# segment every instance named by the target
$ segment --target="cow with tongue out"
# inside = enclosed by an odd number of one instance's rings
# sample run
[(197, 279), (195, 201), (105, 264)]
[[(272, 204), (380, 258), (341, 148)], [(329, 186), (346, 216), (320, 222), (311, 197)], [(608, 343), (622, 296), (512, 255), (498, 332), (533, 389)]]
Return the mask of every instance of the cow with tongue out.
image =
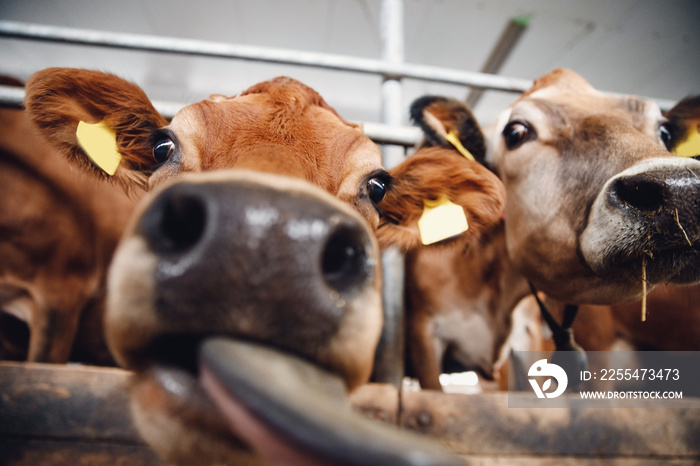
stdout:
[[(418, 153), (391, 173), (382, 168), (378, 149), (357, 126), (345, 122), (315, 91), (288, 77), (258, 84), (232, 98), (218, 96), (183, 108), (169, 123), (160, 116), (139, 88), (112, 75), (82, 70), (52, 69), (38, 73), (27, 83), (26, 113), (48, 141), (86, 174), (121, 185), (141, 200), (114, 256), (108, 279), (106, 337), (116, 361), (137, 373), (131, 388), (133, 415), (143, 437), (166, 461), (185, 464), (365, 464), (399, 465), (462, 464), (459, 460), (427, 440), (368, 421), (350, 410), (346, 394), (368, 381), (382, 324), (378, 243), (407, 249), (424, 247), (418, 225), (425, 202), (439, 199), (461, 207), (469, 220), (468, 234), (455, 234), (448, 242), (475, 243), (486, 226), (499, 221), (505, 194), (501, 181), (481, 166), (450, 154), (432, 154), (424, 161)], [(95, 157), (90, 141), (92, 132), (113, 134), (115, 149)], [(424, 162), (442, 160), (427, 171)]]
[(180, 461), (249, 462), (257, 465), (260, 457), (244, 448), (245, 443), (274, 464), (449, 464), (447, 454), (420, 439), (407, 438), (359, 416), (347, 404), (347, 392), (366, 381), (381, 323), (377, 245), (362, 219), (352, 208), (307, 183), (258, 173), (252, 183), (249, 172), (231, 171), (181, 178), (179, 182), (157, 192), (140, 213), (119, 248), (110, 273), (107, 322), (108, 340), (120, 363), (139, 372), (132, 394), (136, 421), (150, 444)]
[(107, 322), (108, 340), (119, 361), (139, 372), (132, 390), (135, 419), (149, 443), (168, 457), (184, 462), (202, 461), (258, 464), (259, 455), (274, 464), (453, 464), (447, 454), (420, 438), (407, 437), (364, 418), (350, 409), (346, 393), (367, 380), (381, 323), (377, 242), (360, 216), (350, 207), (317, 188), (300, 181), (259, 174), (250, 182), (250, 172), (230, 171), (181, 178), (179, 182), (157, 192), (140, 213), (119, 248), (110, 274)]

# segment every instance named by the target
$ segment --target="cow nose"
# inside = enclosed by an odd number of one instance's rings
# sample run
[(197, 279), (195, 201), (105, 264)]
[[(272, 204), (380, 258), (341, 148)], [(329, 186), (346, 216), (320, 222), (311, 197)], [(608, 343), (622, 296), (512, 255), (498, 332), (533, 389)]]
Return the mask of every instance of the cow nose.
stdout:
[(646, 173), (629, 176), (624, 176), (616, 179), (611, 186), (609, 193), (609, 199), (615, 205), (629, 207), (640, 211), (651, 212), (657, 211), (662, 208), (668, 191), (665, 180), (654, 177)]
[(312, 356), (318, 351), (318, 345), (340, 330), (346, 317), (369, 305), (368, 297), (376, 295), (378, 288), (378, 248), (366, 221), (349, 206), (324, 191), (305, 182), (269, 175), (248, 179), (237, 173), (235, 180), (213, 178), (177, 183), (161, 191), (144, 210), (135, 228), (135, 234), (141, 237), (155, 264), (152, 280), (153, 300), (158, 315), (167, 316), (161, 322), (168, 334), (218, 332), (245, 336), (259, 340), (275, 340), (278, 345)]
[(612, 180), (609, 186), (606, 198), (609, 205), (615, 210), (622, 213), (629, 219), (651, 228), (655, 231), (665, 232), (669, 241), (677, 236), (681, 243), (694, 244), (700, 231), (700, 170), (696, 161), (677, 158), (666, 158), (647, 162), (622, 173)]
[(206, 200), (203, 195), (195, 190), (187, 188), (183, 189), (172, 189), (166, 192), (161, 198), (156, 201), (155, 206), (149, 209), (149, 214), (143, 217), (142, 224), (142, 232), (151, 250), (161, 254), (171, 254), (184, 253), (196, 245), (201, 239), (205, 229), (208, 217)]
[[(339, 211), (335, 211), (322, 200), (295, 196), (284, 200), (283, 206), (276, 203), (274, 198), (284, 196), (281, 192), (269, 191), (262, 186), (256, 194), (249, 188), (231, 187), (229, 194), (219, 186), (185, 185), (170, 188), (158, 198), (143, 218), (141, 231), (150, 249), (172, 262), (179, 261), (196, 249), (208, 250), (206, 243), (223, 252), (229, 243), (235, 243), (236, 254), (272, 247), (279, 251), (285, 250), (294, 257), (299, 253), (307, 253), (311, 242), (318, 245), (318, 267), (304, 267), (302, 258), (297, 257), (289, 266), (299, 265), (299, 273), (312, 274), (316, 271), (331, 290), (345, 294), (368, 280), (370, 268), (366, 228), (360, 221)], [(214, 231), (222, 225), (234, 223), (243, 225), (244, 234), (227, 239), (226, 230)], [(222, 203), (240, 203), (241, 210), (223, 208)], [(205, 252), (200, 260), (216, 260)], [(273, 264), (258, 263), (263, 268)], [(260, 241), (264, 235), (269, 241)]]
[(339, 292), (345, 292), (363, 283), (368, 277), (368, 256), (363, 237), (365, 233), (363, 228), (357, 223), (344, 223), (336, 226), (332, 232), (323, 242), (321, 258), (321, 275), (329, 287)]

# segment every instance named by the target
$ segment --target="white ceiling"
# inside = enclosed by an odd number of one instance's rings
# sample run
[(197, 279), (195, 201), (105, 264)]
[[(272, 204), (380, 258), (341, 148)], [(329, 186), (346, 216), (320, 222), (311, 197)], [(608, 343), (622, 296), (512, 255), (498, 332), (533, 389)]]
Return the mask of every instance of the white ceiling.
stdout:
[[(499, 74), (531, 80), (559, 66), (576, 70), (599, 89), (676, 100), (700, 91), (700, 0), (481, 0), (404, 0), (405, 62), (479, 72), (510, 18), (530, 14), (530, 25)], [(59, 0), (0, 0), (0, 19), (121, 32), (189, 38), (374, 58), (381, 58), (379, 20), (380, 0), (221, 0), (197, 1), (151, 0)], [(282, 74), (294, 77), (317, 89), (341, 115), (351, 120), (380, 121), (380, 77), (361, 74), (232, 60), (118, 50), (0, 38), (0, 72), (25, 79), (39, 69), (51, 66), (81, 67), (110, 71), (139, 83), (152, 99), (194, 103), (212, 93), (235, 94), (257, 82)], [(406, 79), (403, 88), (405, 115), (411, 101), (424, 94), (443, 94), (465, 99), (469, 89)], [(478, 118), (487, 125), (516, 95), (489, 91), (475, 109)]]

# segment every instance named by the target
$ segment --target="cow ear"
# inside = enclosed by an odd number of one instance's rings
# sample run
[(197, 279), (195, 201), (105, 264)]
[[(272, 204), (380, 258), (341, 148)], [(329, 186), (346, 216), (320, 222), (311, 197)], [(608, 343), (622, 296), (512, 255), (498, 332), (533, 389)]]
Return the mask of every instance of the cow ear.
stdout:
[(153, 154), (151, 137), (155, 130), (167, 125), (167, 120), (157, 112), (143, 91), (136, 85), (110, 74), (86, 70), (62, 68), (50, 68), (34, 74), (26, 84), (25, 108), (29, 117), (44, 137), (69, 160), (84, 170), (103, 178), (112, 178), (128, 190), (134, 187), (145, 188), (148, 177), (157, 162)]
[(667, 145), (670, 151), (680, 156), (691, 157), (700, 156), (700, 96), (685, 98), (665, 114), (668, 121), (666, 128), (669, 132), (669, 141)]
[[(424, 148), (390, 171), (393, 179), (391, 187), (379, 205), (382, 216), (377, 234), (381, 247), (396, 246), (406, 251), (425, 246), (425, 227), (431, 230), (431, 234), (444, 228), (446, 237), (430, 244), (437, 246), (459, 242), (461, 249), (477, 241), (483, 232), (500, 222), (505, 203), (505, 190), (499, 178), (480, 164), (454, 155), (453, 151), (438, 147)], [(449, 218), (439, 218), (439, 222), (446, 221), (446, 226), (430, 224), (433, 220), (424, 214), (437, 204), (449, 206), (444, 211)], [(461, 220), (461, 213), (466, 219), (468, 228), (464, 231), (450, 229)]]
[(456, 99), (436, 96), (424, 96), (413, 102), (410, 108), (410, 114), (412, 121), (424, 131), (425, 139), (423, 146), (437, 146), (458, 151), (468, 158), (469, 154), (480, 163), (484, 162), (486, 150), (485, 140), (481, 129), (477, 121), (466, 104)]

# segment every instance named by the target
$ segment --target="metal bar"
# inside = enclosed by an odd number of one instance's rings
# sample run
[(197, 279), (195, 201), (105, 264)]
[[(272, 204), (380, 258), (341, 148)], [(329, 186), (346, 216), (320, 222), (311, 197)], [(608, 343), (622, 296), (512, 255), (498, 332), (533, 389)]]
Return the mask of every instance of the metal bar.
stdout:
[[(511, 54), (522, 35), (528, 27), (530, 19), (529, 16), (522, 16), (515, 18), (511, 18), (501, 35), (498, 41), (480, 72), (491, 74), (497, 74), (506, 60)], [(482, 89), (471, 89), (466, 99), (467, 104), (470, 108), (474, 109), (480, 100), (484, 92)]]
[[(389, 383), (399, 388), (402, 384), (404, 373), (404, 303), (403, 296), (404, 274), (404, 258), (402, 253), (392, 247), (382, 254), (382, 271), (383, 287), (382, 291), (384, 323), (380, 340), (376, 354), (372, 381)], [(388, 64), (397, 66), (404, 62), (403, 0), (382, 0), (380, 18), (382, 46), (382, 59)], [(385, 74), (381, 87), (381, 114), (382, 122), (389, 125), (400, 125), (403, 120), (401, 77)], [(405, 151), (403, 147), (388, 144), (382, 148), (384, 166), (390, 169), (400, 164), (405, 158)]]
[(9, 107), (15, 107), (22, 108), (23, 102), (25, 96), (25, 92), (23, 88), (14, 87), (8, 86), (0, 86), (0, 106)]
[(378, 143), (401, 145), (407, 147), (411, 147), (415, 146), (421, 142), (423, 138), (423, 133), (418, 127), (396, 125), (370, 122), (359, 123), (363, 126), (364, 133), (374, 141)]
[[(405, 78), (511, 92), (523, 92), (529, 89), (534, 81), (530, 80), (430, 66), (401, 63), (397, 65), (380, 60), (273, 48), (229, 44), (209, 41), (109, 32), (7, 21), (0, 21), (0, 37), (14, 38), (150, 51), (169, 53), (227, 58), (322, 68)], [(673, 100), (639, 96), (655, 102), (664, 110), (672, 108), (675, 103)]]
[(523, 92), (531, 86), (531, 80), (494, 76), (473, 72), (445, 69), (437, 67), (399, 63), (392, 63), (382, 60), (263, 47), (231, 44), (210, 41), (120, 33), (6, 21), (0, 21), (0, 37), (16, 38), (128, 49), (225, 58), (232, 58), (273, 63), (315, 67), (396, 77), (408, 78), (514, 92)]
[[(419, 128), (410, 126), (392, 125), (373, 122), (353, 122), (358, 124), (362, 127), (365, 134), (376, 143), (385, 144), (393, 144), (408, 147), (412, 147), (421, 142), (423, 136), (422, 132)], [(25, 95), (24, 89), (20, 88), (0, 85), (0, 107), (9, 107), (22, 108)], [(164, 101), (152, 101), (155, 108), (167, 119), (171, 119), (184, 105), (179, 103)]]
[[(403, 8), (403, 0), (382, 0), (381, 9), (381, 18), (382, 58), (384, 62), (394, 65), (400, 65), (404, 59)], [(381, 86), (381, 122), (390, 125), (400, 125), (404, 118), (402, 100), (402, 86), (400, 77), (392, 76), (385, 76)], [(383, 163), (385, 167), (392, 168), (403, 162), (405, 155), (403, 147), (387, 146), (383, 148)]]

